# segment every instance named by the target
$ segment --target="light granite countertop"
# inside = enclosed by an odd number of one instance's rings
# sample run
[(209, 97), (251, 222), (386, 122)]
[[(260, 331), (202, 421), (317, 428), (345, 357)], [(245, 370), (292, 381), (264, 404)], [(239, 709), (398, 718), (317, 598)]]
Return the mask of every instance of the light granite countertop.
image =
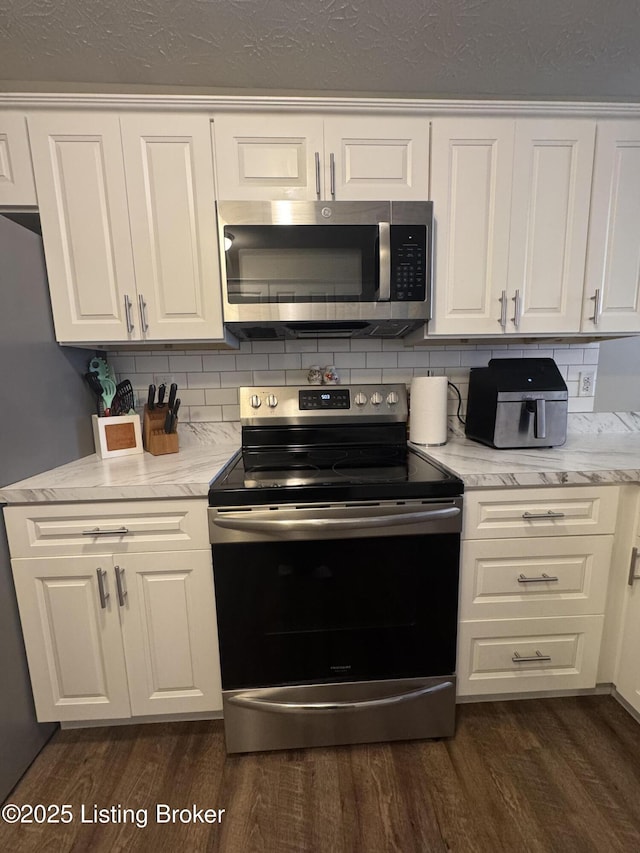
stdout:
[(566, 444), (560, 447), (536, 449), (497, 450), (465, 438), (462, 426), (455, 422), (450, 423), (449, 440), (445, 446), (424, 448), (412, 444), (421, 454), (443, 465), (462, 479), (466, 489), (500, 487), (529, 486), (640, 483), (640, 413), (627, 413), (569, 414)]
[(240, 448), (241, 439), (239, 424), (234, 423), (180, 424), (180, 449), (178, 453), (158, 456), (145, 453), (102, 460), (94, 454), (7, 486), (0, 488), (0, 503), (17, 504), (36, 502), (73, 502), (188, 497), (206, 498), (210, 482)]
[[(447, 444), (441, 447), (415, 448), (422, 454), (446, 467), (462, 479), (466, 489), (571, 484), (640, 483), (640, 413), (569, 414), (567, 442), (561, 447), (541, 449), (497, 450), (465, 439), (462, 426), (452, 420)], [(0, 488), (0, 503), (63, 502), (191, 497), (206, 498), (210, 482), (240, 448), (240, 429), (238, 423), (216, 424), (181, 424), (179, 453), (154, 457), (147, 453), (132, 456), (103, 460), (91, 455), (19, 482)]]

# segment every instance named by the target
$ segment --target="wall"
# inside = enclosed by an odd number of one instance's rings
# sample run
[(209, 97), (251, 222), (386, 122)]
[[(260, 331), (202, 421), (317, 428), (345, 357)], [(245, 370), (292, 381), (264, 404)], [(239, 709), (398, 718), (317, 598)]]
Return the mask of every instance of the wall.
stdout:
[(640, 411), (640, 336), (601, 342), (598, 375), (594, 405), (594, 411), (604, 412), (611, 411)]
[[(459, 387), (466, 402), (469, 369), (474, 366), (485, 366), (491, 357), (553, 357), (567, 382), (569, 393), (569, 412), (593, 411), (594, 397), (578, 397), (578, 380), (580, 372), (585, 366), (598, 369), (599, 344), (558, 345), (554, 344), (523, 345), (455, 344), (427, 347), (405, 347), (401, 341), (376, 339), (366, 340), (349, 340), (317, 340), (243, 343), (239, 351), (143, 352), (124, 351), (110, 354), (109, 358), (120, 379), (130, 378), (141, 400), (146, 400), (147, 388), (150, 382), (177, 381), (182, 404), (181, 417), (182, 421), (207, 422), (238, 420), (237, 387), (252, 385), (305, 384), (309, 365), (336, 365), (342, 383), (410, 382), (413, 376), (426, 375), (429, 370), (434, 374), (444, 374)], [(458, 403), (450, 391), (450, 414), (454, 413)]]

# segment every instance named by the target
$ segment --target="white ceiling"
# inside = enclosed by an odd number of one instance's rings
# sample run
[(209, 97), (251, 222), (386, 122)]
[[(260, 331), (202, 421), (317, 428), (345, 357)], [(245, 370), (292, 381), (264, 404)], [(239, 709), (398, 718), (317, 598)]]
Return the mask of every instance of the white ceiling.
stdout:
[(367, 0), (0, 0), (0, 83), (4, 90), (67, 88), (84, 84), (97, 91), (104, 87), (201, 87), (208, 90), (318, 92), (409, 95), (428, 97), (516, 97), (640, 101), (640, 7), (637, 0)]

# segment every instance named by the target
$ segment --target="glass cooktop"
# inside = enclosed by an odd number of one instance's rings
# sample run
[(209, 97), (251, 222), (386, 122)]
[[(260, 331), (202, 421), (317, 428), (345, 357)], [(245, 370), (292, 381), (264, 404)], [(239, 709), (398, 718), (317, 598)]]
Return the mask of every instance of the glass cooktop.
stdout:
[(425, 499), (460, 496), (463, 492), (463, 482), (456, 477), (407, 447), (318, 447), (254, 455), (241, 453), (212, 482), (209, 492), (209, 506), (240, 506), (275, 503), (356, 501), (360, 500)]

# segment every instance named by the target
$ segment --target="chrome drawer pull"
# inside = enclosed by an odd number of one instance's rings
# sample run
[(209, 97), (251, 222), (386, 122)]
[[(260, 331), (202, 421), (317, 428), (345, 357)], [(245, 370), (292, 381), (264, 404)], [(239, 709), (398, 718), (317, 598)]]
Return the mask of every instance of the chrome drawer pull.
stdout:
[(628, 585), (632, 587), (635, 580), (640, 580), (640, 575), (635, 573), (637, 563), (638, 555), (638, 547), (633, 547), (631, 554), (631, 560), (629, 573), (628, 578)]
[(115, 575), (118, 599), (120, 608), (124, 606), (128, 593), (123, 583), (125, 570), (115, 565)]
[(130, 532), (128, 528), (123, 526), (116, 529), (102, 529), (98, 527), (88, 530), (84, 530), (82, 533), (83, 536), (95, 536), (118, 535), (124, 535)]
[(532, 513), (526, 510), (522, 515), (522, 519), (538, 519), (561, 518), (565, 518), (565, 512), (557, 512), (549, 510), (544, 513)]
[(106, 609), (108, 600), (110, 596), (105, 590), (104, 579), (106, 576), (106, 572), (99, 567), (96, 571), (97, 575), (98, 589), (101, 609)]
[(516, 651), (515, 651), (511, 660), (515, 663), (540, 662), (549, 662), (552, 660), (551, 656), (544, 655), (537, 649), (534, 656), (527, 656), (523, 657)]
[(558, 582), (560, 577), (554, 576), (548, 576), (545, 572), (539, 577), (527, 577), (523, 574), (520, 574), (518, 578), (518, 583), (526, 584), (527, 583), (554, 582)]

